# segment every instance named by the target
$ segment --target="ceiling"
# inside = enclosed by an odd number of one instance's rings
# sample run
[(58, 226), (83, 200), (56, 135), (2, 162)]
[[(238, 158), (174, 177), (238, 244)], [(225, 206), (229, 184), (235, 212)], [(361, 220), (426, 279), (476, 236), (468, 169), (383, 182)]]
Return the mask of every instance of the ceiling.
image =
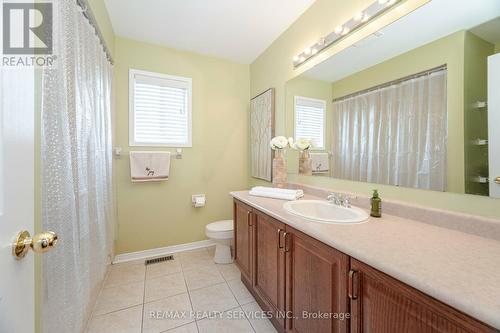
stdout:
[[(469, 1), (445, 0), (433, 0), (415, 11), (384, 28), (379, 32), (347, 48), (319, 64), (306, 72), (304, 76), (327, 81), (336, 81), (362, 70), (368, 68), (423, 45), (458, 31), (470, 29), (500, 16), (500, 0), (477, 0)], [(499, 37), (499, 20), (495, 20), (479, 29), (482, 36), (487, 36), (491, 40)]]
[(209, 55), (247, 64), (251, 63), (315, 1), (313, 0), (178, 0), (104, 0), (116, 35), (136, 40), (162, 45), (167, 47)]

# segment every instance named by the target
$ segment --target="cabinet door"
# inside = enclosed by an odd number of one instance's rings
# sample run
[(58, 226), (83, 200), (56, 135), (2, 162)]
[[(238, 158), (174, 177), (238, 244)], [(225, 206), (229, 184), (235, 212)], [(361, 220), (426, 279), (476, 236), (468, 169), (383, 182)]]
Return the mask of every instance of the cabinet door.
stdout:
[(234, 202), (234, 228), (235, 262), (239, 268), (242, 274), (242, 279), (245, 279), (248, 285), (251, 285), (252, 277), (252, 208), (236, 200)]
[(437, 333), (465, 333), (494, 332), (496, 331), (456, 310), (378, 271), (373, 268), (354, 259), (351, 259), (351, 264), (349, 293), (351, 297), (351, 310), (353, 317), (351, 323), (351, 332), (361, 332), (365, 333), (374, 332)]
[[(286, 244), (287, 286), (287, 310), (292, 312), (293, 317), (288, 319), (287, 328), (288, 332), (313, 333), (347, 332), (349, 328), (349, 313), (347, 290), (347, 284), (349, 265), (349, 257), (342, 253), (298, 231), (287, 226)], [(318, 315), (328, 315), (322, 318)]]
[(268, 311), (272, 311), (274, 315), (272, 321), (279, 328), (284, 329), (285, 320), (284, 316), (285, 302), (285, 257), (282, 236), (285, 230), (284, 224), (258, 211), (255, 211), (254, 248), (254, 290), (263, 302), (263, 306)]

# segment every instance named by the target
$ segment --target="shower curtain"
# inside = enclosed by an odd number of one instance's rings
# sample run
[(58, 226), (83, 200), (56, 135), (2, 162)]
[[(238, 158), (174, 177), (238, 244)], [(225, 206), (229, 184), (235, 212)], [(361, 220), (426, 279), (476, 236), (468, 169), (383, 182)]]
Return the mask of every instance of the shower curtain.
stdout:
[(94, 29), (84, 16), (76, 1), (67, 0), (54, 2), (54, 48), (57, 58), (53, 66), (42, 70), (41, 105), (41, 203), (43, 229), (55, 231), (60, 238), (55, 250), (42, 256), (42, 332), (82, 332), (89, 315), (112, 254), (113, 225), (114, 221), (112, 182), (112, 151), (111, 98), (112, 68)]
[(447, 175), (447, 119), (446, 68), (384, 87), (335, 101), (333, 107), (332, 166), (333, 177), (350, 180), (442, 191), (446, 191)]

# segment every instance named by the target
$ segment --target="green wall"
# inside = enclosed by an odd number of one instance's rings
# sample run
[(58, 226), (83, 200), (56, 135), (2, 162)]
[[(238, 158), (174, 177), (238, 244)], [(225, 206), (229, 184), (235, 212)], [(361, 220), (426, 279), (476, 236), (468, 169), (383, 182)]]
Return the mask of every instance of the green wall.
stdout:
[[(296, 21), (262, 54), (250, 66), (251, 80), (251, 96), (272, 87), (276, 88), (277, 125), (276, 134), (286, 134), (285, 101), (285, 85), (287, 81), (299, 75), (310, 67), (307, 65), (295, 70), (291, 65), (292, 57), (323, 35), (333, 30), (335, 26), (370, 3), (370, 1), (352, 1), (346, 2), (338, 0), (316, 0), (310, 8)], [(451, 193), (436, 192), (423, 190), (376, 185), (381, 189), (382, 198), (397, 200), (439, 208), (492, 217), (500, 218), (500, 200), (486, 197)], [(290, 175), (289, 180), (325, 187), (330, 189), (352, 191), (369, 195), (374, 184), (360, 183), (323, 177), (306, 177)], [(249, 177), (249, 186), (265, 183)], [(463, 129), (463, 117), (461, 123), (459, 118), (456, 125)], [(321, 54), (317, 61), (322, 60)]]
[(471, 141), (479, 138), (484, 139), (488, 139), (488, 114), (486, 109), (482, 110), (478, 110), (473, 107), (473, 103), (487, 100), (487, 57), (494, 54), (494, 45), (485, 41), (472, 33), (467, 32), (465, 36), (464, 59), (464, 107), (465, 127), (464, 131), (465, 171), (465, 192), (472, 194), (489, 195), (489, 184), (482, 184), (471, 181), (471, 177), (480, 175), (484, 176), (488, 176), (488, 146), (479, 146), (471, 144)]
[[(183, 159), (171, 159), (170, 180), (158, 183), (130, 183), (129, 159), (127, 154), (116, 160), (115, 175), (117, 186), (118, 231), (116, 249), (117, 254), (168, 246), (206, 239), (204, 225), (217, 220), (232, 218), (232, 201), (228, 192), (247, 188), (248, 156), (247, 146), (248, 134), (249, 66), (187, 52), (180, 51), (145, 43), (119, 38), (115, 39), (116, 123), (116, 145), (122, 147), (124, 152), (129, 151), (129, 109), (128, 82), (129, 68), (193, 78), (193, 148), (183, 148)], [(191, 194), (206, 193), (208, 203), (202, 208), (192, 208), (191, 203)], [(134, 147), (135, 150), (158, 150), (150, 147)], [(176, 151), (172, 148), (164, 150)]]

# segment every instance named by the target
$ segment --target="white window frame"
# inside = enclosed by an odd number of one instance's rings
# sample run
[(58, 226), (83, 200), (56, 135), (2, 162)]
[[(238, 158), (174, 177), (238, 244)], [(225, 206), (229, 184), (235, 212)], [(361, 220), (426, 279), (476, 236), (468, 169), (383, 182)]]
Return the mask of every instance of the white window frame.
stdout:
[[(192, 78), (171, 75), (134, 69), (129, 69), (129, 146), (154, 147), (192, 147)], [(155, 143), (135, 142), (135, 99), (134, 89), (135, 77), (136, 75), (140, 75), (158, 79), (165, 79), (183, 82), (188, 85), (187, 94), (187, 111), (188, 129), (187, 142), (183, 144), (175, 143)]]
[(294, 140), (297, 140), (296, 127), (296, 111), (297, 101), (298, 99), (307, 100), (315, 102), (321, 102), (322, 105), (323, 103), (323, 111), (324, 109), (323, 116), (323, 147), (318, 147), (314, 146), (310, 148), (310, 150), (321, 151), (327, 150), (326, 149), (326, 117), (327, 107), (326, 109), (327, 103), (325, 100), (307, 97), (301, 96), (296, 95), (295, 97), (294, 95), (294, 120), (293, 118), (294, 124)]

